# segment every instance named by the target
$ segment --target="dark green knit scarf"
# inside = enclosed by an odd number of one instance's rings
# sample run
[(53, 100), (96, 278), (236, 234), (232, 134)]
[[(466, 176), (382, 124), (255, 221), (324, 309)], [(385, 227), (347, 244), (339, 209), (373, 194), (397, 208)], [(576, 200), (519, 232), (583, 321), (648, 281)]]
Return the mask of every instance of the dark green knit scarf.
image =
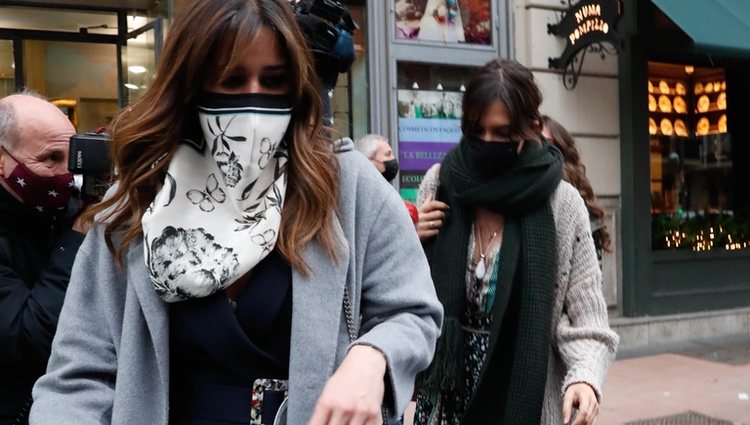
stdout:
[[(469, 424), (539, 424), (546, 381), (556, 264), (556, 235), (550, 200), (562, 177), (562, 153), (547, 143), (526, 142), (517, 165), (497, 177), (487, 180), (477, 174), (466, 152), (466, 140), (448, 153), (441, 166), (439, 187), (435, 197), (451, 206), (439, 234), (432, 242), (425, 246), (438, 296), (445, 308), (445, 320), (433, 363), (419, 377), (418, 388), (429, 393), (456, 391), (471, 397), (463, 422)], [(475, 211), (478, 206), (503, 214), (505, 219), (496, 296), (492, 312), (490, 343), (476, 391), (471, 395), (464, 386), (464, 335), (461, 327), (466, 301), (465, 277), (470, 233)]]

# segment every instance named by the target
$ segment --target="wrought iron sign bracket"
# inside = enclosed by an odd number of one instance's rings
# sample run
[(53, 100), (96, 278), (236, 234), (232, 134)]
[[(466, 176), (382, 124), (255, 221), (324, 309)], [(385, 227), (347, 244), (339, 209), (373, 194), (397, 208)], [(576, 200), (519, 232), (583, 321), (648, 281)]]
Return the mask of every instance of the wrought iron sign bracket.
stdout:
[(560, 57), (547, 59), (549, 68), (563, 70), (563, 84), (566, 89), (571, 90), (575, 88), (581, 74), (583, 63), (587, 53), (598, 54), (603, 61), (609, 55), (617, 55), (623, 46), (623, 41), (616, 31), (616, 26), (622, 13), (622, 0), (582, 0), (575, 2), (571, 0), (561, 0), (562, 4), (568, 8), (561, 12), (557, 24), (547, 24), (547, 32), (566, 39), (566, 46)]

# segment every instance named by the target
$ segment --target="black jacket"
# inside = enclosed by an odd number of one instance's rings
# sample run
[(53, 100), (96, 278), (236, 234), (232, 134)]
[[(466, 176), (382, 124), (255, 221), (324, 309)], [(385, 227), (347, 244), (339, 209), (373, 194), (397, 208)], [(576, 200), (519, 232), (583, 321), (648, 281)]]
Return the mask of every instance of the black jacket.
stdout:
[(31, 389), (36, 379), (44, 373), (49, 355), (52, 340), (67, 287), (74, 258), (83, 239), (83, 234), (71, 230), (69, 225), (61, 224), (67, 220), (43, 217), (19, 202), (0, 186), (0, 425), (13, 424), (30, 399)]

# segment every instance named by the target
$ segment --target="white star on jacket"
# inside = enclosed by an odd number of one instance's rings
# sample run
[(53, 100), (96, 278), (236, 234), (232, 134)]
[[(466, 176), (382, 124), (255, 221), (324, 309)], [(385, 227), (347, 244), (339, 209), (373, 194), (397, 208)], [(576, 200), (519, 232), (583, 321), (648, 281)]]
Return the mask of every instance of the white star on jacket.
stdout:
[(26, 184), (24, 179), (19, 177), (18, 179), (17, 177), (17, 184), (22, 187), (25, 187)]
[(58, 193), (56, 191), (52, 190), (51, 189), (48, 193), (48, 195), (54, 197), (55, 199), (58, 195)]

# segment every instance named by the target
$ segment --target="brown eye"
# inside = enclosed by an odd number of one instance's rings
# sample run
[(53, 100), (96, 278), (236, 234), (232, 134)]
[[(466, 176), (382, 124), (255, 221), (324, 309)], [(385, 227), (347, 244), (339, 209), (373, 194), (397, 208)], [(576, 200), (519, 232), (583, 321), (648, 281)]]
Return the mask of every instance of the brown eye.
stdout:
[(240, 76), (230, 76), (221, 82), (221, 86), (227, 88), (235, 88), (240, 87), (243, 85), (245, 81), (244, 77)]
[(271, 89), (275, 89), (280, 88), (284, 86), (288, 83), (288, 79), (286, 74), (276, 74), (272, 75), (268, 75), (263, 77), (260, 82), (264, 87)]

